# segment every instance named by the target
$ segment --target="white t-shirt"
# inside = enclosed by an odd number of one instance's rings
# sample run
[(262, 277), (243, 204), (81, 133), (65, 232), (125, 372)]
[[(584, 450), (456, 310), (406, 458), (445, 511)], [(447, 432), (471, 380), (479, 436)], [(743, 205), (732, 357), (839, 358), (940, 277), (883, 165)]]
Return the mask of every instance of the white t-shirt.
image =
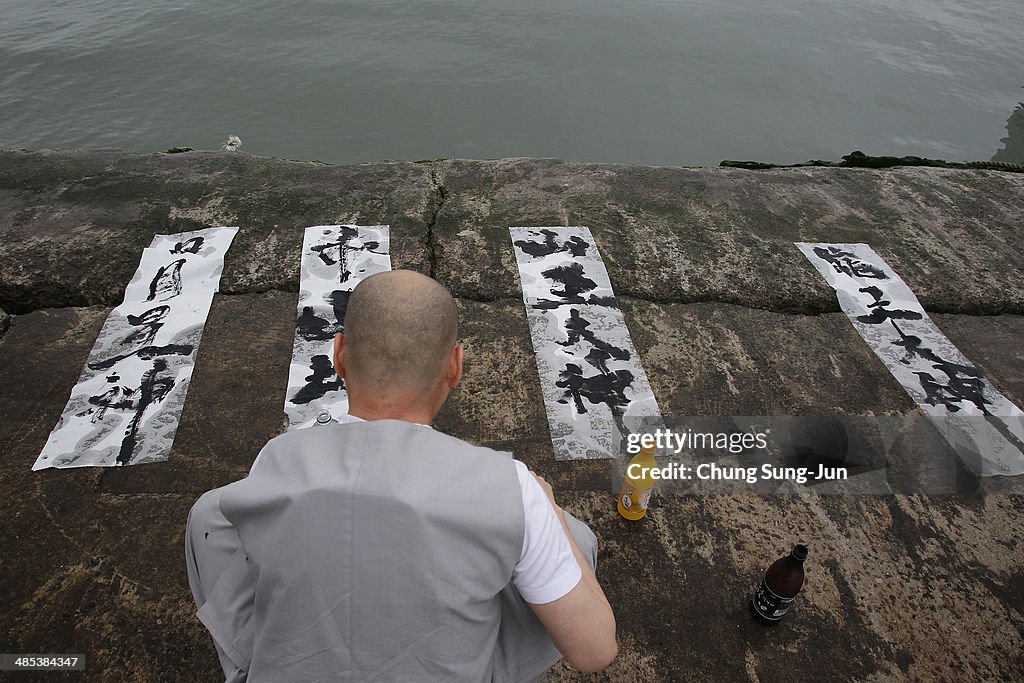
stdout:
[[(544, 490), (521, 461), (514, 460), (517, 477), (521, 491), (524, 513), (524, 534), (523, 545), (519, 559), (513, 568), (512, 581), (525, 601), (534, 604), (545, 604), (563, 597), (575, 587), (582, 578), (582, 572), (555, 511)], [(339, 423), (362, 422), (361, 418), (345, 414), (336, 418)]]
[(573, 589), (582, 578), (582, 571), (555, 511), (544, 490), (532, 475), (524, 463), (514, 460), (522, 495), (525, 518), (523, 548), (519, 560), (513, 570), (512, 581), (526, 602), (536, 604), (544, 604), (561, 598)]

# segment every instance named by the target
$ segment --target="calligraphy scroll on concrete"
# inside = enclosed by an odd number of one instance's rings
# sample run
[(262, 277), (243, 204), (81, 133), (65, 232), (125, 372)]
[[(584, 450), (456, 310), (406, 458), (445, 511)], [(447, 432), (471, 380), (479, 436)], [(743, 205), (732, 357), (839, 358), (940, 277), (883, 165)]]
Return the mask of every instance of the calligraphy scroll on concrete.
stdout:
[(631, 431), (622, 425), (624, 418), (661, 418), (658, 406), (616, 300), (606, 270), (588, 227), (511, 227), (510, 232), (519, 269), (524, 299), (556, 460), (618, 457), (622, 453), (616, 437)]
[(289, 430), (316, 424), (318, 416), (337, 420), (347, 413), (348, 403), (343, 380), (336, 375), (332, 364), (334, 336), (343, 330), (344, 315), (350, 293), (362, 279), (391, 269), (388, 226), (327, 225), (310, 227), (305, 230), (300, 266), (300, 288), (297, 320), (285, 407)]
[(1024, 474), (1024, 413), (996, 390), (984, 376), (942, 333), (929, 318), (911, 290), (869, 246), (863, 244), (795, 243), (835, 290), (841, 307), (865, 341), (953, 447), (965, 465), (980, 476)]
[(218, 287), (225, 256), (238, 228), (220, 227), (172, 235), (157, 235), (143, 252), (138, 269), (126, 288), (123, 302), (109, 314), (96, 340), (93, 349), (59, 421), (32, 469), (130, 465), (166, 460), (171, 448), (187, 391), (206, 318)]

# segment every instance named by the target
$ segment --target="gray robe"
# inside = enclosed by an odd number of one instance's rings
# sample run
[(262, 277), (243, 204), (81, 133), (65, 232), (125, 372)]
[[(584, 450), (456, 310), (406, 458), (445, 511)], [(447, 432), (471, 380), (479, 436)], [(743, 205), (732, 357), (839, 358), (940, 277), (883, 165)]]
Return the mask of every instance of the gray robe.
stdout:
[[(421, 425), (389, 420), (310, 428), (286, 433), (267, 444), (247, 478), (203, 495), (190, 514), (186, 548), (189, 576), (202, 621), (214, 637), (228, 681), (519, 681), (537, 677), (560, 657), (546, 633), (509, 582), (522, 548), (524, 517), (521, 492), (510, 455), (474, 446)], [(594, 537), (584, 526), (573, 535)], [(585, 551), (597, 555), (595, 542)]]

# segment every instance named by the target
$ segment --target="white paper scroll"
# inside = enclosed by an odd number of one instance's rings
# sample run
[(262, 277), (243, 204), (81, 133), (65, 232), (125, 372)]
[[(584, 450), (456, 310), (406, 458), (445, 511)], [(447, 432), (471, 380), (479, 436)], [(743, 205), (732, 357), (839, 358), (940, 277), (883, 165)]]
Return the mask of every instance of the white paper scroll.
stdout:
[(347, 414), (348, 402), (342, 379), (336, 376), (333, 366), (333, 343), (335, 335), (341, 332), (349, 294), (360, 281), (371, 275), (391, 269), (388, 226), (327, 225), (310, 227), (305, 230), (300, 266), (300, 287), (297, 321), (285, 408), (289, 430), (314, 425), (321, 413), (329, 414), (335, 421)]
[(32, 470), (89, 466), (121, 466), (166, 460), (174, 438), (204, 326), (214, 295), (218, 290), (225, 255), (238, 229), (233, 227), (220, 227), (173, 235), (157, 235), (143, 252), (140, 265), (125, 291), (124, 301), (108, 315), (61, 418), (35, 463)]
[(658, 406), (612, 290), (608, 275), (588, 227), (511, 227), (510, 232), (522, 282), (522, 288), (556, 460), (619, 457), (621, 450), (613, 435), (626, 433), (622, 423), (625, 417), (660, 417)]
[(864, 244), (836, 244), (796, 243), (798, 247), (836, 291), (840, 305), (862, 337), (949, 442), (969, 468), (981, 476), (1024, 474), (1024, 412), (994, 389), (984, 376), (941, 332), (927, 316), (913, 292), (869, 246)]

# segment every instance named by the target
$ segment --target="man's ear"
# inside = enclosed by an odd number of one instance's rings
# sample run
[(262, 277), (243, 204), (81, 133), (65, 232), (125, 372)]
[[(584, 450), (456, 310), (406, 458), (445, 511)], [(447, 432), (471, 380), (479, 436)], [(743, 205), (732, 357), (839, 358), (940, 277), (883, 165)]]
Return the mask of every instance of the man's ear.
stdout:
[(463, 358), (464, 356), (462, 344), (456, 344), (451, 353), (449, 361), (448, 371), (446, 375), (447, 382), (450, 389), (454, 389), (462, 379), (463, 373)]
[(333, 356), (333, 364), (336, 375), (344, 380), (346, 371), (345, 364), (345, 339), (343, 333), (339, 333), (334, 337)]

